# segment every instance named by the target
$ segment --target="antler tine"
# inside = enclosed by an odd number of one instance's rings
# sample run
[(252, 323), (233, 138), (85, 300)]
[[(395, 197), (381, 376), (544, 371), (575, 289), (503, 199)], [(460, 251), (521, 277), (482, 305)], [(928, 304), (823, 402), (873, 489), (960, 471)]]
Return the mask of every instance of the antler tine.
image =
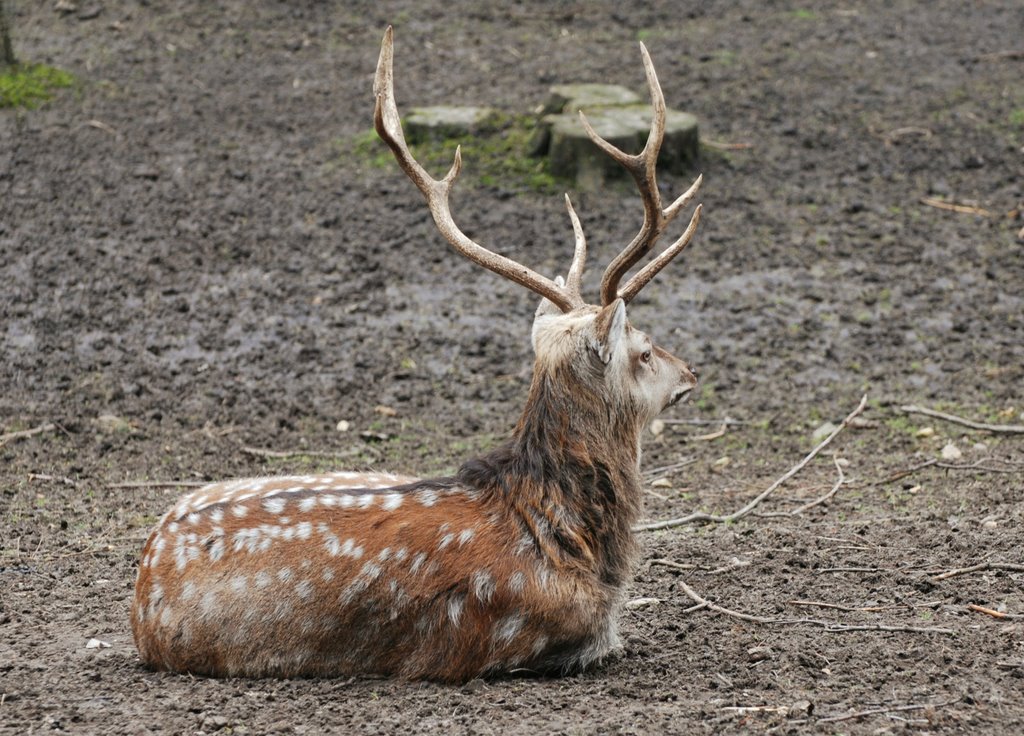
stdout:
[(568, 193), (565, 193), (565, 200), (566, 207), (573, 226), (575, 241), (574, 257), (567, 275), (566, 287), (570, 294), (582, 301), (582, 278), (587, 252), (586, 239), (579, 219), (574, 209)]
[[(627, 154), (600, 137), (580, 110), (581, 121), (594, 144), (627, 169), (635, 180), (644, 206), (644, 220), (640, 230), (628, 246), (613, 259), (606, 269), (601, 283), (601, 303), (606, 306), (619, 297), (628, 303), (636, 294), (672, 257), (663, 258), (664, 254), (649, 266), (660, 263), (641, 283), (636, 276), (629, 282), (629, 290), (620, 291), (618, 285), (625, 273), (651, 250), (664, 229), (695, 195), (702, 181), (700, 177), (687, 191), (667, 208), (662, 210), (661, 199), (656, 180), (656, 167), (665, 132), (666, 108), (665, 99), (652, 62), (645, 45), (641, 43), (641, 51), (653, 109), (652, 123), (646, 144), (641, 152), (635, 155)], [(685, 247), (685, 242), (673, 255)]]
[(702, 211), (702, 205), (698, 204), (685, 231), (678, 240), (666, 249), (630, 279), (618, 293), (621, 298), (628, 304), (647, 284), (658, 273), (689, 244), (696, 230)]
[[(493, 252), (475, 242), (463, 233), (455, 223), (450, 212), (449, 195), (461, 170), (461, 151), (457, 148), (452, 166), (442, 180), (434, 180), (412, 155), (405, 140), (394, 94), (393, 65), (393, 29), (389, 25), (383, 39), (374, 83), (375, 105), (375, 128), (379, 136), (391, 149), (400, 167), (420, 190), (426, 199), (429, 210), (439, 231), (458, 252), (487, 269), (527, 288), (552, 302), (566, 313), (583, 305), (582, 298), (568, 289), (509, 258)], [(580, 247), (577, 232), (577, 256)]]

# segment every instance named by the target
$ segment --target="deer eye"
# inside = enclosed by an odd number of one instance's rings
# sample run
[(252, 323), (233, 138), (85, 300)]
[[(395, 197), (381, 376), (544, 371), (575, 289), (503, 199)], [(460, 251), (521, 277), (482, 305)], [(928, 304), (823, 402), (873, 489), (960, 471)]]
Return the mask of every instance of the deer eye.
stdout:
[(652, 357), (652, 353), (650, 350), (646, 350), (641, 354), (640, 358), (641, 362), (645, 363), (645, 364), (650, 362)]

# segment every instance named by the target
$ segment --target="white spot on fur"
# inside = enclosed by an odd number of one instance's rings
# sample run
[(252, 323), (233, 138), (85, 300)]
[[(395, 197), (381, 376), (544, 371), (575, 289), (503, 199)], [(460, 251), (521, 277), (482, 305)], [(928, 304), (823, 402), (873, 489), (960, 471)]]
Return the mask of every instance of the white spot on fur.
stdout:
[(383, 562), (388, 560), (391, 555), (391, 551), (389, 547), (385, 547), (380, 551), (378, 555), (378, 559)]
[(326, 568), (322, 571), (321, 576), (325, 582), (330, 582), (334, 579), (335, 575), (334, 571), (330, 568)]
[(209, 556), (212, 562), (219, 561), (223, 556), (225, 547), (223, 538), (219, 537), (209, 546)]
[(262, 505), (267, 512), (275, 514), (280, 514), (285, 507), (286, 503), (285, 499), (279, 498), (270, 498), (264, 500)]
[(445, 533), (441, 538), (438, 544), (438, 550), (443, 550), (451, 543), (455, 536), (454, 533)]
[(425, 489), (416, 493), (417, 499), (424, 507), (431, 507), (435, 505), (438, 497), (436, 491), (432, 489)]
[(392, 511), (400, 507), (403, 501), (403, 496), (400, 494), (386, 494), (383, 498), (382, 507), (388, 511)]
[(304, 540), (309, 538), (312, 533), (312, 526), (311, 522), (306, 521), (298, 523), (295, 528), (296, 534), (299, 538)]
[(292, 576), (292, 572), (290, 568), (286, 567), (278, 571), (277, 575), (278, 579), (284, 582), (289, 580)]
[(496, 643), (500, 645), (506, 645), (511, 643), (521, 630), (525, 622), (525, 616), (520, 613), (514, 613), (499, 620), (495, 626), (493, 637)]
[(464, 608), (465, 598), (463, 595), (454, 595), (448, 600), (447, 611), (449, 619), (454, 626), (458, 626)]
[(229, 585), (232, 590), (233, 591), (238, 594), (243, 594), (246, 590), (248, 586), (248, 580), (246, 575), (236, 575), (231, 580)]
[(219, 508), (214, 510), (210, 513), (210, 519), (212, 523), (217, 524), (221, 524), (224, 516), (223, 509)]
[(493, 576), (486, 570), (479, 570), (474, 573), (472, 577), (472, 584), (474, 593), (479, 601), (484, 603), (488, 603), (495, 592), (496, 586)]
[(312, 583), (308, 580), (302, 580), (296, 585), (295, 590), (298, 597), (303, 600), (307, 600), (311, 597), (313, 589)]
[(247, 506), (241, 505), (236, 505), (231, 508), (232, 515), (237, 518), (241, 518), (247, 515), (249, 510)]
[(161, 613), (159, 621), (161, 625), (165, 626), (169, 625), (173, 614), (171, 608), (166, 606)]
[(404, 561), (408, 554), (406, 548), (402, 547), (397, 550), (394, 555), (394, 559), (399, 562)]
[(360, 574), (370, 580), (374, 580), (380, 576), (382, 569), (379, 565), (371, 561), (369, 561), (364, 564)]
[(186, 601), (190, 600), (195, 597), (197, 591), (195, 583), (192, 581), (186, 581), (182, 587), (180, 595), (180, 599)]
[(358, 503), (359, 507), (364, 509), (369, 507), (374, 504), (376, 500), (376, 496), (372, 494), (363, 494), (358, 497)]
[(464, 545), (468, 542), (473, 538), (475, 534), (475, 530), (472, 528), (465, 528), (459, 535), (459, 542), (460, 546)]
[(254, 580), (256, 588), (261, 589), (267, 588), (273, 582), (271, 577), (266, 571), (261, 571), (256, 574)]
[(410, 573), (414, 575), (418, 572), (424, 563), (426, 559), (426, 554), (420, 551), (414, 558), (411, 565), (410, 569)]
[(516, 593), (522, 592), (526, 583), (526, 575), (521, 571), (516, 571), (509, 577), (508, 586), (511, 592)]
[(312, 510), (316, 505), (318, 500), (316, 496), (312, 496), (305, 498), (301, 499), (298, 505), (300, 512), (308, 512)]

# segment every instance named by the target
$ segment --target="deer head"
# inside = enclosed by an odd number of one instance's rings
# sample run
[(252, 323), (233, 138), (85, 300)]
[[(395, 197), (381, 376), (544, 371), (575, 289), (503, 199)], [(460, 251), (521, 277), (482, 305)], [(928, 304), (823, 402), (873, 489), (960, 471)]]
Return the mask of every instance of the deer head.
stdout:
[(693, 200), (702, 182), (701, 176), (668, 207), (663, 207), (656, 179), (657, 160), (664, 137), (666, 110), (665, 98), (646, 47), (641, 43), (641, 52), (653, 106), (653, 121), (646, 145), (637, 155), (627, 154), (600, 137), (580, 110), (580, 120), (594, 144), (627, 169), (635, 180), (643, 203), (644, 220), (636, 237), (607, 265), (600, 286), (600, 305), (588, 304), (580, 293), (587, 250), (584, 231), (567, 193), (564, 200), (575, 234), (575, 252), (566, 278), (550, 279), (473, 241), (456, 225), (450, 211), (449, 195), (461, 171), (461, 148), (457, 148), (453, 163), (443, 180), (433, 179), (411, 154), (404, 137), (394, 94), (393, 63), (393, 32), (390, 26), (384, 36), (375, 79), (375, 127), (380, 137), (390, 147), (403, 170), (423, 194), (439, 231), (457, 251), (481, 266), (526, 287), (543, 298), (533, 326), (533, 344), (537, 358), (535, 375), (545, 375), (562, 365), (639, 426), (686, 395), (696, 384), (696, 374), (691, 368), (630, 325), (625, 308), (644, 286), (689, 244), (699, 223), (702, 207), (697, 205), (686, 228), (679, 238), (620, 287), (623, 276), (650, 252), (667, 225)]

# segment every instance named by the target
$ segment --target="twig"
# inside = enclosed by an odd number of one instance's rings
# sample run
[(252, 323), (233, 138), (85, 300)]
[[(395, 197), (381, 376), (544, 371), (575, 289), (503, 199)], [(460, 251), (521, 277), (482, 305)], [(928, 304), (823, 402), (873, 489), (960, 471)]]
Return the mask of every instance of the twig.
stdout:
[(872, 486), (884, 485), (911, 475), (921, 470), (939, 463), (937, 459), (930, 459), (904, 470), (895, 473), (880, 480), (871, 483)]
[(969, 205), (946, 202), (942, 200), (934, 198), (924, 198), (920, 200), (922, 204), (939, 209), (966, 214), (973, 214), (986, 217), (990, 217), (994, 214), (986, 209)]
[(250, 447), (241, 447), (243, 453), (259, 457), (277, 459), (285, 459), (301, 457), (312, 457), (342, 459), (349, 458), (360, 453), (365, 448), (355, 448), (345, 451), (332, 452), (328, 451), (280, 451)]
[(886, 147), (891, 147), (897, 140), (906, 136), (920, 136), (926, 139), (933, 137), (933, 133), (930, 129), (918, 126), (907, 126), (892, 130), (884, 135), (883, 138)]
[(47, 423), (25, 430), (14, 431), (2, 434), (0, 434), (0, 447), (1, 447), (12, 441), (26, 438), (46, 432), (57, 430), (57, 425), (53, 423)]
[(1020, 60), (1024, 58), (1024, 49), (1013, 49), (983, 54), (976, 57), (976, 61)]
[(952, 700), (936, 703), (912, 704), (897, 706), (892, 706), (869, 709), (836, 716), (831, 716), (818, 719), (818, 723), (832, 723), (856, 719), (871, 715), (878, 715), (891, 713), (942, 707), (954, 704), (960, 701), (960, 697)]
[(691, 439), (695, 441), (709, 441), (720, 438), (726, 434), (728, 425), (727, 423), (728, 417), (722, 423), (719, 429), (713, 432), (693, 437)]
[(680, 563), (664, 558), (654, 558), (647, 562), (648, 567), (650, 566), (657, 565), (669, 567), (675, 569), (688, 571), (696, 569), (697, 565)]
[(1001, 570), (1019, 572), (1024, 572), (1024, 564), (992, 562), (985, 561), (968, 567), (952, 569), (944, 572), (933, 577), (934, 580), (944, 580), (952, 577), (977, 571), (992, 570)]
[(668, 465), (649, 469), (643, 472), (643, 476), (651, 477), (656, 476), (683, 468), (697, 462), (697, 458), (692, 458)]
[(750, 622), (773, 625), (798, 625), (802, 624), (818, 626), (829, 632), (874, 631), (918, 633), (935, 633), (953, 635), (957, 632), (950, 629), (939, 627), (920, 627), (879, 624), (857, 624), (849, 625), (825, 620), (806, 618), (776, 619), (748, 614), (722, 607), (707, 600), (695, 592), (683, 580), (676, 580), (677, 584), (682, 588), (685, 594), (698, 604), (702, 604), (707, 608), (727, 616)]
[(996, 433), (1004, 433), (1015, 434), (1024, 433), (1024, 425), (999, 425), (975, 422), (961, 417), (913, 405), (900, 406), (900, 410), (906, 413), (917, 414), (928, 416), (975, 429)]
[(753, 148), (753, 144), (745, 142), (723, 142), (707, 140), (702, 140), (701, 144), (713, 149), (729, 151), (734, 150), (745, 150)]
[(731, 522), (742, 518), (751, 512), (756, 506), (785, 482), (794, 476), (801, 470), (825, 447), (863, 411), (867, 403), (867, 396), (865, 393), (856, 409), (847, 416), (838, 427), (834, 430), (806, 456), (764, 491), (739, 510), (727, 515), (708, 514), (704, 512), (696, 512), (680, 518), (642, 524), (634, 527), (634, 531), (648, 531), (675, 527), (699, 521), (712, 522)]
[(846, 481), (838, 458), (833, 458), (834, 463), (838, 474), (838, 478), (833, 486), (828, 492), (817, 498), (797, 508), (790, 511), (780, 512), (768, 512), (759, 514), (759, 516), (766, 517), (791, 517), (799, 515), (808, 510), (830, 499)]
[(206, 481), (132, 481), (109, 484), (106, 488), (115, 489), (132, 489), (185, 487), (184, 488), (207, 486), (210, 483)]
[(704, 426), (708, 425), (745, 426), (749, 426), (757, 423), (756, 422), (736, 420), (726, 417), (722, 420), (714, 419), (709, 420), (701, 419), (666, 419), (662, 420), (665, 425), (687, 425)]
[(55, 476), (46, 474), (28, 473), (28, 481), (55, 481), (72, 487), (76, 487), (79, 485), (77, 481), (65, 476)]
[(906, 604), (891, 604), (879, 606), (867, 606), (857, 607), (820, 601), (800, 600), (791, 600), (786, 603), (796, 606), (821, 607), (852, 612), (877, 612), (885, 610), (897, 610), (905, 608), (933, 608), (941, 605), (946, 601), (935, 601), (922, 603)]
[(967, 605), (967, 609), (982, 613), (998, 619), (1012, 619), (1021, 618), (1021, 616), (1000, 611), (972, 603)]

